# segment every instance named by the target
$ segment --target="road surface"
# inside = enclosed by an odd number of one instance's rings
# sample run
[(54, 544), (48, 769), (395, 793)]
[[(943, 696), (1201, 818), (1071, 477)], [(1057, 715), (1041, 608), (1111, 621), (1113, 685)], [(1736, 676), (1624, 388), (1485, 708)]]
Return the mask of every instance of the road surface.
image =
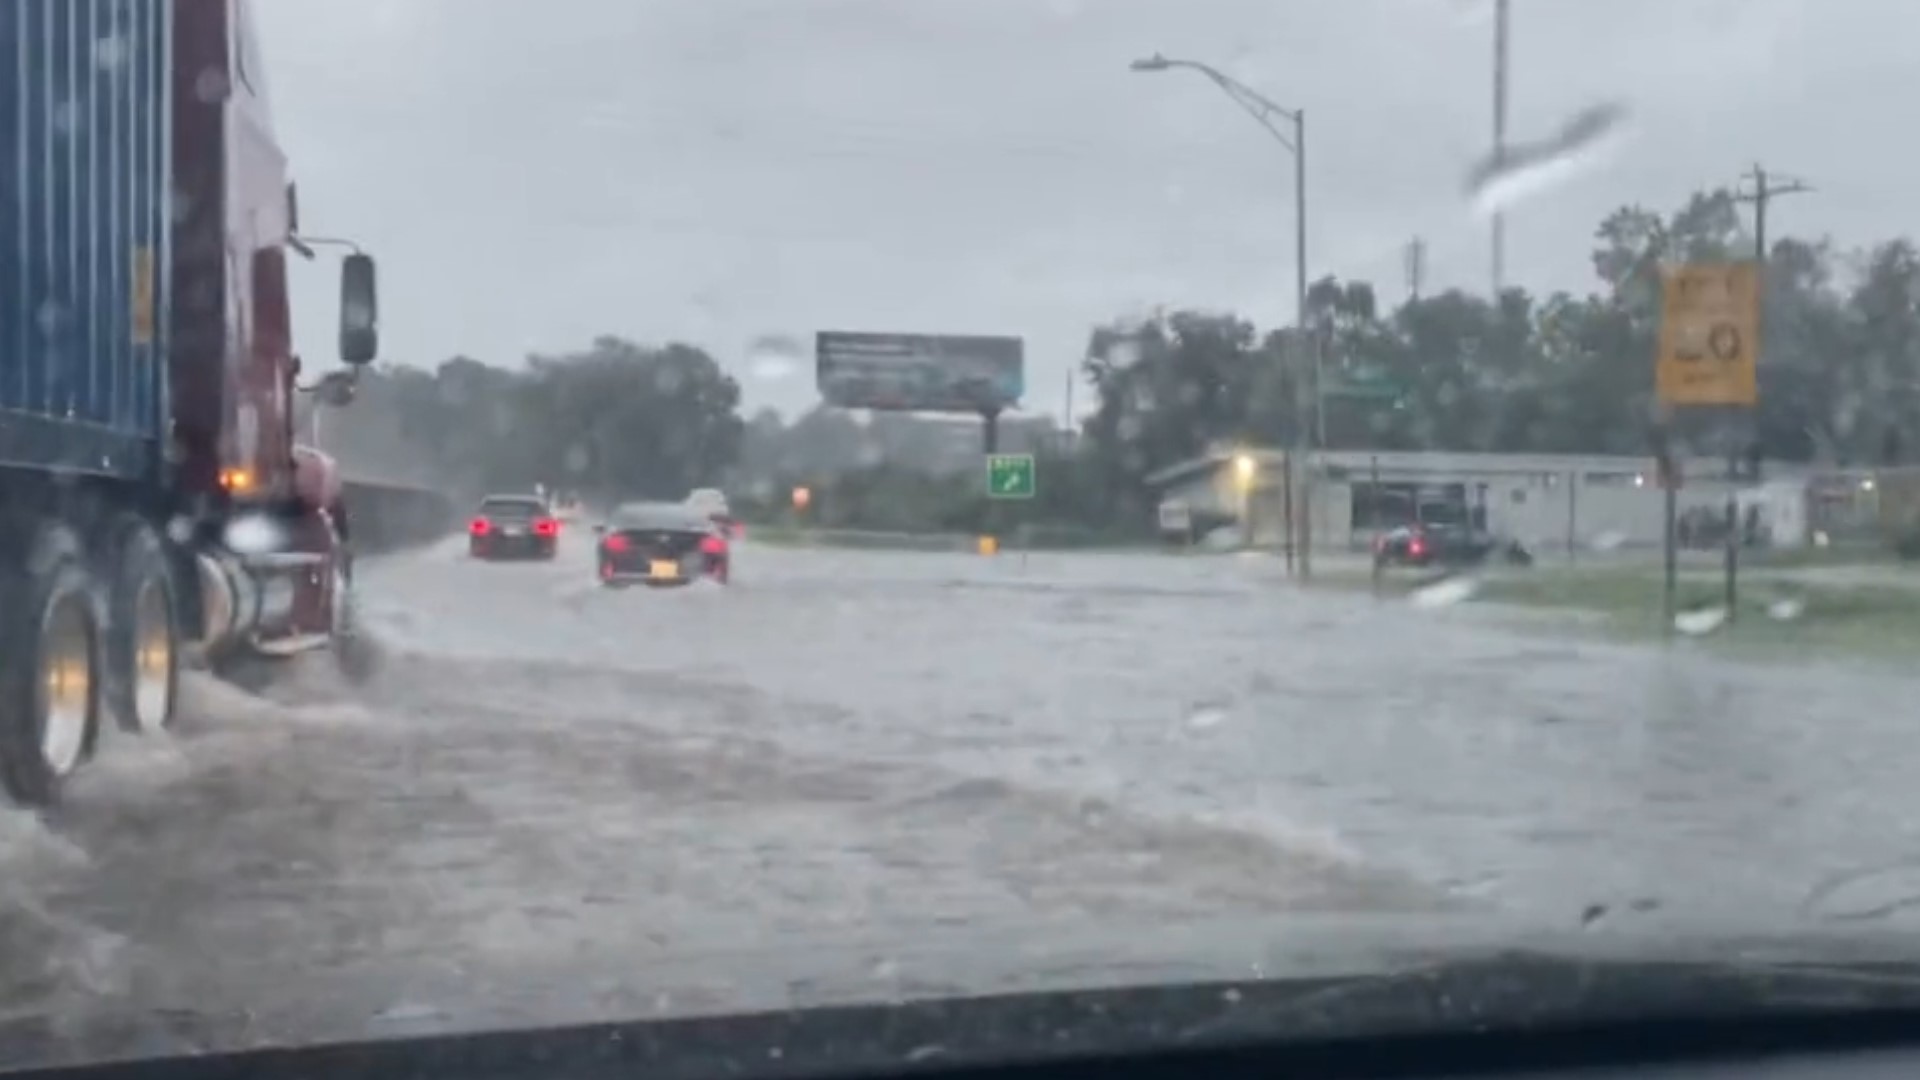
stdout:
[[(733, 586), (605, 592), (594, 586), (583, 533), (551, 564), (475, 564), (454, 544), (365, 564), (362, 590), (388, 656), (380, 678), (348, 693), (324, 662), (301, 663), (261, 697), (195, 677), (177, 735), (113, 740), (53, 816), (0, 815), (0, 1056), (147, 1052), (442, 1026), (638, 1015), (995, 987), (1048, 962), (1047, 934), (1120, 955), (1141, 927), (1337, 914), (1382, 928), (1464, 911), (1531, 925), (1741, 922), (1866, 914), (1920, 892), (1898, 868), (1920, 839), (1911, 674), (1854, 667), (1758, 668), (1692, 652), (1574, 640), (1470, 606), (1442, 609), (1286, 588), (1271, 557), (1005, 556), (740, 549)], [(901, 958), (940, 941), (980, 968), (906, 969)], [(1015, 955), (992, 943), (1037, 928), (1041, 946)]]

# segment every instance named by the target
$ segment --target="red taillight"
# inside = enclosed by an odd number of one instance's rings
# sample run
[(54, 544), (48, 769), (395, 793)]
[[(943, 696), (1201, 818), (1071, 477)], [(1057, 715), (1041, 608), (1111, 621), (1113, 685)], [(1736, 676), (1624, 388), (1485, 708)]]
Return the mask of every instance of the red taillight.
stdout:
[(726, 541), (718, 536), (710, 535), (702, 538), (700, 542), (700, 549), (703, 554), (712, 555), (724, 554), (726, 550)]
[(556, 537), (559, 530), (559, 522), (554, 519), (539, 519), (534, 524), (534, 531), (537, 536), (544, 537)]
[(1419, 557), (1423, 555), (1425, 546), (1423, 541), (1417, 538), (1410, 540), (1408, 548), (1410, 557)]
[(614, 534), (606, 537), (603, 542), (603, 546), (606, 551), (618, 553), (627, 551), (630, 546), (626, 536), (618, 534)]
[(481, 517), (472, 520), (469, 527), (470, 534), (476, 536), (482, 536), (488, 534), (492, 526), (487, 518)]

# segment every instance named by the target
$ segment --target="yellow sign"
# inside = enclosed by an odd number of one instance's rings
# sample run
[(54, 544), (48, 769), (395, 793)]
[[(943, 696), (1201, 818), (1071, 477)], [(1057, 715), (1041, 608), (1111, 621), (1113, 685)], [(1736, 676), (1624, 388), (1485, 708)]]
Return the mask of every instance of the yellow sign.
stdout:
[(1759, 342), (1759, 274), (1753, 262), (1684, 265), (1663, 271), (1664, 294), (1656, 366), (1656, 392), (1661, 404), (1684, 406), (1755, 406), (1758, 398), (1756, 359)]
[(154, 299), (154, 253), (150, 247), (136, 247), (133, 253), (131, 272), (131, 337), (133, 345), (147, 345), (153, 343), (155, 332)]

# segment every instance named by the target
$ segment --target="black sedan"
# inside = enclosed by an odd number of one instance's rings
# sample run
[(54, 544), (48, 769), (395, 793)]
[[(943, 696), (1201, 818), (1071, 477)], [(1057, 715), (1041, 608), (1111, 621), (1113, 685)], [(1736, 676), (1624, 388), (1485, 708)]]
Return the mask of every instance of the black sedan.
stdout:
[(534, 495), (490, 495), (484, 499), (469, 525), (469, 553), (473, 558), (487, 560), (518, 557), (552, 560), (557, 552), (560, 523), (550, 512), (544, 499)]
[(1458, 569), (1480, 565), (1497, 556), (1514, 565), (1532, 565), (1532, 553), (1517, 540), (1503, 540), (1486, 531), (1461, 525), (1417, 524), (1398, 527), (1380, 535), (1374, 543), (1374, 568), (1376, 573), (1393, 566), (1441, 569)]
[(656, 586), (680, 586), (705, 578), (726, 585), (730, 579), (731, 549), (726, 529), (699, 512), (677, 504), (634, 504), (617, 509), (608, 523), (595, 527), (600, 536), (596, 562), (597, 577), (605, 587), (622, 587), (636, 582)]

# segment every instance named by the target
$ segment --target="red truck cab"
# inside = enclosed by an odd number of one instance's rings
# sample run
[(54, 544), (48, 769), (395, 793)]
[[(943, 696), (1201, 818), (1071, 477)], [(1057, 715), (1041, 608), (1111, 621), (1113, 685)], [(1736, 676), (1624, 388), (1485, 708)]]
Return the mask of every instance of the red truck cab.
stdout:
[[(0, 789), (20, 803), (47, 803), (91, 752), (103, 717), (137, 733), (170, 723), (181, 656), (196, 650), (211, 662), (316, 649), (342, 640), (348, 571), (337, 470), (321, 455), (295, 451), (292, 432), (299, 365), (293, 353), (287, 252), (309, 256), (286, 163), (277, 143), (248, 0), (0, 1), (0, 52), (14, 63), (0, 87), (0, 169), (13, 193), (0, 204), (0, 326), (12, 328), (0, 344)], [(350, 372), (374, 359), (378, 341), (373, 261), (356, 250), (342, 260), (340, 357)]]

